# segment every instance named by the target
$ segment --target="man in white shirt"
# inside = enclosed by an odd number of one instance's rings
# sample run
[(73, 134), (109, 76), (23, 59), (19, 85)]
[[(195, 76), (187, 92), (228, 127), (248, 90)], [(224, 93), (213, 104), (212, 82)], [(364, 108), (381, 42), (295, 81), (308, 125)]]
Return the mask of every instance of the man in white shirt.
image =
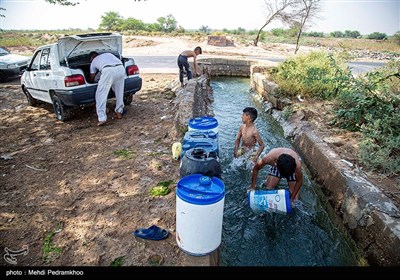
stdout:
[(115, 117), (121, 120), (124, 109), (123, 97), (124, 91), (125, 69), (121, 60), (111, 53), (105, 53), (99, 54), (96, 52), (91, 52), (89, 56), (91, 64), (90, 67), (90, 78), (93, 82), (97, 73), (101, 71), (101, 75), (98, 84), (95, 97), (96, 101), (96, 110), (98, 117), (98, 125), (101, 126), (107, 123), (106, 107), (108, 94), (111, 87), (116, 95)]

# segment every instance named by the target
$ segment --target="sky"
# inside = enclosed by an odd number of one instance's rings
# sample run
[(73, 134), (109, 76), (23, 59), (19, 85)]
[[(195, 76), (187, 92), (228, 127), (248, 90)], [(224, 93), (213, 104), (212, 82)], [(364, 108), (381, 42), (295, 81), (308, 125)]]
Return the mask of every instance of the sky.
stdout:
[[(171, 14), (177, 20), (177, 24), (187, 30), (200, 28), (206, 26), (211, 29), (236, 29), (240, 27), (249, 30), (261, 28), (265, 22), (267, 13), (264, 1), (270, 0), (198, 0), (194, 1), (182, 0), (151, 0), (136, 2), (132, 0), (78, 0), (80, 4), (73, 7), (49, 4), (43, 0), (0, 0), (0, 7), (5, 9), (0, 11), (5, 17), (0, 17), (0, 28), (4, 30), (50, 30), (76, 28), (85, 29), (90, 28), (97, 29), (101, 21), (101, 17), (112, 10), (125, 19), (130, 17), (141, 20), (146, 23), (155, 23), (159, 17), (165, 17)], [(346, 30), (359, 31), (363, 36), (375, 32), (385, 33), (390, 36), (400, 30), (400, 0), (322, 0), (319, 19), (315, 19), (306, 31), (314, 31), (327, 33)], [(288, 27), (274, 23), (267, 26), (264, 31), (279, 27)]]

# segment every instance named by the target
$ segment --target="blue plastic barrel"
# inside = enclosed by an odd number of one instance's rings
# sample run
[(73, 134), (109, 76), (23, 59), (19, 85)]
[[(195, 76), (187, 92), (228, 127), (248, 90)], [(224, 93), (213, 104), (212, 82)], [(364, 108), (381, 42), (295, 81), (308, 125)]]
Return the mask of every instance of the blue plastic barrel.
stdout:
[(205, 176), (201, 174), (193, 174), (183, 178), (178, 182), (176, 192), (176, 240), (179, 247), (185, 252), (191, 255), (198, 256), (206, 255), (212, 252), (218, 248), (221, 242), (222, 234), (222, 227), (225, 193), (225, 184), (218, 178)]
[(209, 116), (201, 116), (203, 117), (192, 118), (189, 120), (188, 125), (188, 130), (191, 131), (195, 130), (196, 132), (197, 130), (204, 131), (208, 131), (210, 130), (218, 134), (218, 122), (216, 118)]
[(218, 139), (217, 134), (211, 130), (207, 130), (209, 131), (187, 131), (184, 136), (183, 140), (182, 151), (182, 158), (187, 150), (193, 148), (204, 148), (206, 151), (211, 152), (216, 152), (219, 157), (219, 152)]

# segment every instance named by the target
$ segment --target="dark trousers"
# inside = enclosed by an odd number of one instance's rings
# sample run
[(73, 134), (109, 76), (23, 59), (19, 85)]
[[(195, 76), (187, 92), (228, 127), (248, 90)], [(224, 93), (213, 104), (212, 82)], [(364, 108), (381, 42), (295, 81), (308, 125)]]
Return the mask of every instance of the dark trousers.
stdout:
[(187, 78), (189, 81), (192, 77), (192, 74), (190, 68), (190, 67), (187, 56), (179, 55), (177, 61), (177, 62), (179, 69), (179, 79), (181, 83), (183, 83), (184, 73), (184, 68), (187, 74)]

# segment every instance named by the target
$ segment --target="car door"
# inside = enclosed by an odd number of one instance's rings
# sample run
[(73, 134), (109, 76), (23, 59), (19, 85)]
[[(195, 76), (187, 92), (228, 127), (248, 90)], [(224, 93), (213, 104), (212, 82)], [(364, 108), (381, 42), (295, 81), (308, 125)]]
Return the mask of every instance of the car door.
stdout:
[(33, 98), (47, 102), (52, 104), (52, 101), (48, 90), (52, 80), (51, 73), (51, 69), (49, 57), (50, 52), (50, 48), (44, 48), (37, 51), (33, 56), (31, 64), (27, 70), (26, 79), (26, 85), (29, 91)]

